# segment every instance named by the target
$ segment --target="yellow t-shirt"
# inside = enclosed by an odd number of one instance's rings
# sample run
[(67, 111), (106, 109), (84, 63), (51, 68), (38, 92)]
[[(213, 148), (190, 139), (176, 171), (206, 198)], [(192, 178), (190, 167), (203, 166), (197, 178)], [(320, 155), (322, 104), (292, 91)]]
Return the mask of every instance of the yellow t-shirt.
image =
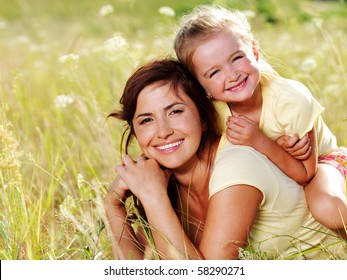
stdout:
[[(226, 188), (241, 184), (249, 185), (258, 188), (263, 194), (263, 199), (259, 208), (258, 214), (249, 236), (249, 242), (255, 250), (266, 254), (267, 258), (272, 259), (280, 259), (291, 258), (300, 259), (304, 258), (315, 259), (328, 259), (330, 255), (329, 252), (333, 252), (342, 258), (347, 259), (347, 247), (345, 242), (334, 246), (333, 243), (338, 242), (339, 238), (331, 231), (314, 220), (307, 207), (303, 188), (294, 181), (288, 177), (265, 156), (250, 147), (233, 145), (226, 140), (225, 136), (223, 136), (219, 145), (210, 182), (209, 193), (210, 197)], [(308, 252), (313, 246), (320, 246), (324, 249)]]
[[(262, 110), (259, 127), (269, 138), (275, 141), (279, 136), (286, 135), (291, 136), (298, 134), (300, 138), (310, 131), (315, 125), (318, 145), (318, 155), (320, 156), (328, 154), (337, 149), (337, 145), (336, 138), (324, 122), (321, 115), (324, 109), (312, 95), (308, 89), (301, 83), (297, 81), (283, 78), (279, 76), (263, 75), (261, 79), (262, 98), (263, 98)], [(226, 103), (219, 102), (214, 102), (224, 124), (230, 112)]]
[(297, 133), (300, 139), (315, 126), (318, 144), (318, 156), (328, 154), (337, 148), (336, 138), (324, 122), (321, 116), (324, 109), (312, 95), (308, 88), (298, 81), (288, 79), (278, 76), (266, 76), (264, 75), (261, 80), (262, 94), (263, 99), (262, 112), (260, 123), (260, 127), (265, 134), (271, 139), (276, 140), (280, 135), (287, 135), (292, 136)]

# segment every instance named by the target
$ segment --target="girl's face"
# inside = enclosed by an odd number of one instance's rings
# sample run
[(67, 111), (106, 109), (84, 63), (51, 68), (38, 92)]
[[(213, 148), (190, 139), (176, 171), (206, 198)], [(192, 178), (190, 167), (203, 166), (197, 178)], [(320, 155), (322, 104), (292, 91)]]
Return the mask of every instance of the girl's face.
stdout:
[(245, 44), (241, 39), (236, 37), (229, 31), (222, 31), (212, 38), (199, 46), (195, 51), (192, 60), (196, 76), (207, 92), (210, 95), (216, 100), (232, 103), (248, 101), (254, 94), (260, 92), (260, 73), (258, 61), (258, 52), (254, 46)]
[(202, 133), (202, 125), (198, 111), (194, 103), (185, 93), (181, 91), (177, 95), (168, 82), (166, 85), (155, 84), (145, 87), (140, 93), (137, 100), (137, 105), (133, 120), (132, 120), (136, 137), (139, 144), (143, 152), (147, 157), (155, 159), (158, 163), (167, 168), (172, 169), (176, 169), (184, 167), (189, 167), (189, 164), (193, 164), (200, 144)]

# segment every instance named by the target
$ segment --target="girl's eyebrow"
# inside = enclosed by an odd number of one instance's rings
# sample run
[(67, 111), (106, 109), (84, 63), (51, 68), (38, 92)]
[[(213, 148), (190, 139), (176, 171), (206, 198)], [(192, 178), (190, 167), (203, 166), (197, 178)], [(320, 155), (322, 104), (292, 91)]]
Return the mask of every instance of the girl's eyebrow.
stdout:
[[(173, 107), (177, 105), (185, 105), (185, 103), (181, 102), (175, 102), (163, 108), (164, 111), (168, 111), (169, 110)], [(138, 114), (135, 119), (137, 119), (141, 117), (146, 117), (154, 115), (151, 113), (140, 113), (142, 114)]]

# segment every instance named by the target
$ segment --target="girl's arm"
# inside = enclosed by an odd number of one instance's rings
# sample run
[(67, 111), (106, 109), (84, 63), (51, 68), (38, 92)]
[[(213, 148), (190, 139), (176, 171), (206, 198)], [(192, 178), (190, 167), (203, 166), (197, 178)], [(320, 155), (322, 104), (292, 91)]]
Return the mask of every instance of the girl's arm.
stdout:
[(128, 191), (126, 186), (119, 176), (111, 183), (111, 184), (107, 194), (106, 194), (104, 202), (104, 207), (110, 231), (110, 237), (112, 245), (112, 251), (114, 259), (143, 259), (144, 255), (144, 247), (136, 236), (131, 226), (127, 220), (127, 212), (124, 203), (126, 196), (127, 191)]
[(287, 175), (301, 185), (307, 185), (308, 183), (316, 173), (317, 165), (317, 143), (315, 129), (313, 128), (308, 134), (311, 146), (311, 152), (306, 160), (299, 160), (293, 157), (275, 142), (270, 139), (261, 131), (256, 123), (244, 116), (240, 116), (236, 117), (229, 117), (227, 125), (227, 138), (233, 144), (250, 146), (254, 148), (265, 155)]

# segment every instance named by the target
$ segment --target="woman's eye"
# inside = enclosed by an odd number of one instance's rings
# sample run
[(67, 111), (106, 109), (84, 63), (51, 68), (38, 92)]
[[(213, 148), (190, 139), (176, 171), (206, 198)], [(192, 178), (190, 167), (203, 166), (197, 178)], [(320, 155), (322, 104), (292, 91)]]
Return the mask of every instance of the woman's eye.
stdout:
[(146, 118), (144, 119), (143, 119), (140, 121), (140, 125), (148, 123), (152, 121), (152, 119), (150, 118)]
[(171, 115), (178, 114), (183, 112), (183, 110), (179, 109), (175, 109), (171, 111), (170, 114)]

